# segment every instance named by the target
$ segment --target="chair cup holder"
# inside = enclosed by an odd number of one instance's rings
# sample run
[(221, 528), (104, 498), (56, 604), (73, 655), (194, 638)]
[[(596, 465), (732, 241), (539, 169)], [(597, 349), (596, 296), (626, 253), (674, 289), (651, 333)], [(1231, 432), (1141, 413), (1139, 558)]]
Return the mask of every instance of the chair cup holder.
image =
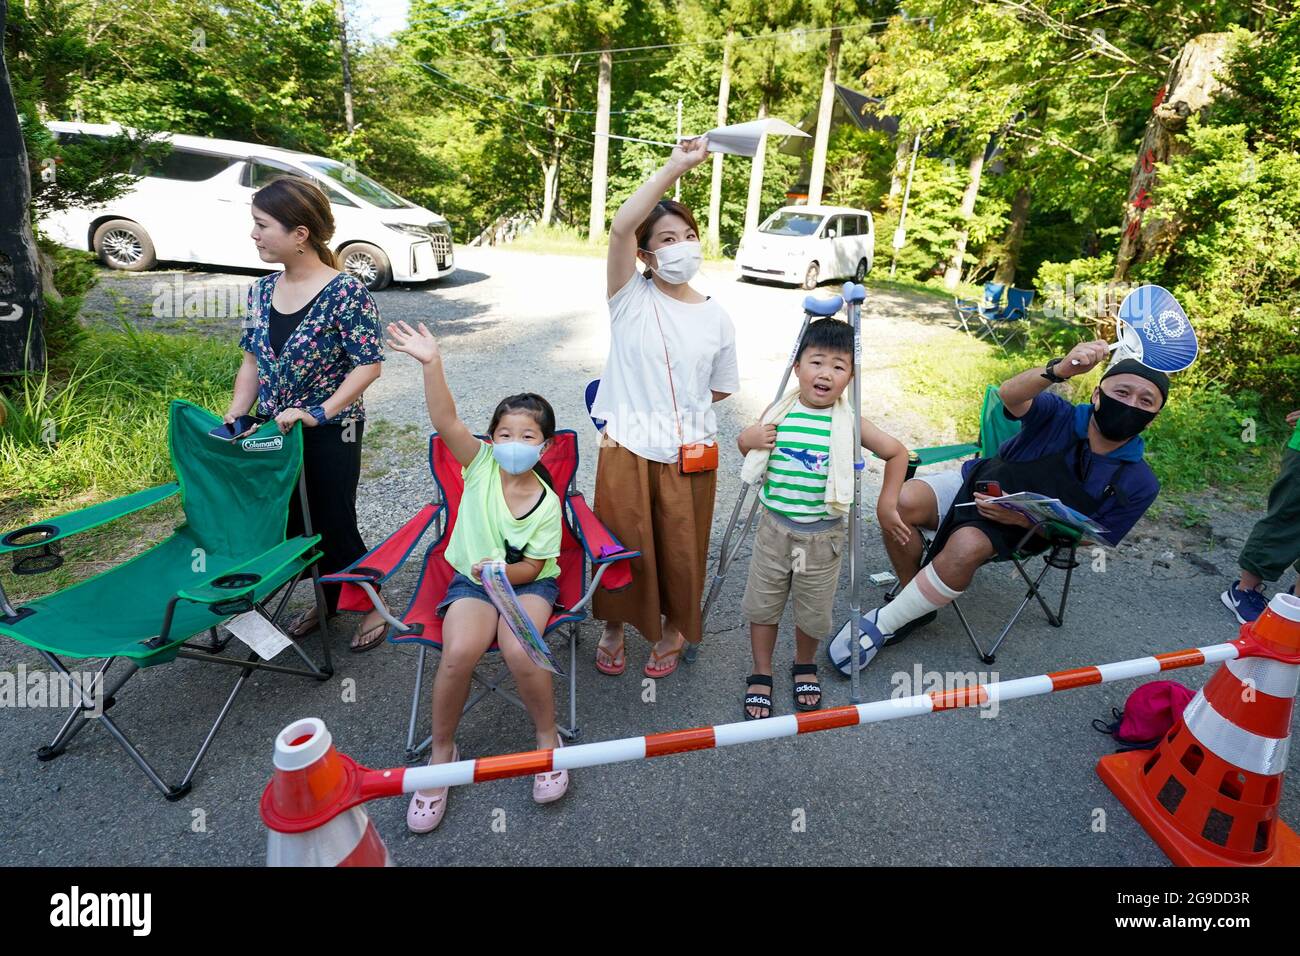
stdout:
[(46, 540), (55, 536), (58, 532), (54, 525), (33, 525), (6, 534), (0, 541), (4, 545), (23, 549), (13, 553), (13, 572), (18, 575), (32, 575), (44, 573), (54, 570), (61, 566), (64, 560), (58, 542)]
[[(212, 587), (225, 590), (246, 590), (257, 584), (261, 579), (261, 575), (244, 572), (235, 572), (218, 577), (212, 581)], [(221, 616), (228, 616), (247, 612), (253, 609), (254, 603), (249, 593), (237, 597), (212, 603), (210, 607), (213, 612)]]
[(250, 573), (234, 573), (220, 576), (212, 582), (212, 587), (224, 589), (238, 589), (250, 587), (256, 585), (261, 579), (261, 575)]

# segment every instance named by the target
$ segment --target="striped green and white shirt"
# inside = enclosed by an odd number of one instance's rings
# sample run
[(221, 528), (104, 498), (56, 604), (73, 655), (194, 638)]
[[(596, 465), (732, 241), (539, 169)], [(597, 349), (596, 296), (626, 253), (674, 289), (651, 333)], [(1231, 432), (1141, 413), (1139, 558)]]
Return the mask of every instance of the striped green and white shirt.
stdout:
[(775, 447), (770, 455), (766, 479), (760, 492), (760, 499), (767, 508), (791, 521), (802, 524), (827, 521), (837, 517), (827, 511), (825, 500), (826, 485), (829, 473), (832, 409), (813, 409), (797, 401), (783, 420), (777, 424)]

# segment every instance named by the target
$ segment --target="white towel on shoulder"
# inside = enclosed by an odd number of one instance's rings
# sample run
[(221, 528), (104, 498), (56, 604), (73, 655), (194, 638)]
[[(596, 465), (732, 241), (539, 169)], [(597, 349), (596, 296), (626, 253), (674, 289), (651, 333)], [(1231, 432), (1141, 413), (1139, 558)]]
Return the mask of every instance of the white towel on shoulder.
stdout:
[[(847, 515), (853, 503), (853, 483), (854, 439), (860, 440), (860, 429), (855, 429), (853, 411), (846, 387), (831, 408), (831, 432), (829, 465), (825, 496), (826, 509), (832, 514)], [(770, 455), (769, 450), (758, 448), (747, 453), (742, 466), (741, 480), (750, 485), (761, 483), (765, 479)], [(761, 424), (776, 424), (782, 421), (798, 401), (800, 388), (796, 385), (767, 409), (761, 418)]]

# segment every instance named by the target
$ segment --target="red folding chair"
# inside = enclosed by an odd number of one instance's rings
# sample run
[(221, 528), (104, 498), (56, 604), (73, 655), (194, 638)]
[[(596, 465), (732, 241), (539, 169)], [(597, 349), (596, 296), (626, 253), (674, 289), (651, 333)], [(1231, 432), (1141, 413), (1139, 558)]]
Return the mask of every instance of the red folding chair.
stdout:
[[(321, 579), (343, 583), (339, 609), (366, 611), (379, 606), (374, 588), (388, 579), (403, 565), (431, 524), (436, 526), (436, 537), (426, 552), (415, 592), (400, 621), (381, 609), (390, 626), (388, 641), (399, 644), (415, 643), (419, 648), (406, 745), (407, 760), (416, 761), (431, 744), (431, 735), (415, 745), (416, 725), (423, 687), (427, 648), (442, 649), (442, 619), (435, 613), (455, 573), (445, 557), (463, 491), (462, 467), (436, 433), (430, 437), (430, 467), (439, 496), (384, 541), (345, 570)], [(565, 628), (568, 636), (568, 723), (557, 728), (566, 739), (575, 739), (579, 732), (576, 719), (576, 655), (577, 628), (598, 585), (612, 592), (631, 586), (631, 566), (625, 562), (641, 553), (626, 549), (596, 517), (577, 488), (578, 444), (574, 430), (559, 430), (542, 459), (565, 503), (556, 607), (546, 627), (545, 637)], [(467, 701), (463, 713), (493, 691), (524, 710), (522, 700), (505, 683), (510, 676), (495, 641), (471, 678), (480, 686)], [(479, 669), (487, 665), (496, 668), (491, 676)], [(587, 561), (595, 571), (587, 582)]]

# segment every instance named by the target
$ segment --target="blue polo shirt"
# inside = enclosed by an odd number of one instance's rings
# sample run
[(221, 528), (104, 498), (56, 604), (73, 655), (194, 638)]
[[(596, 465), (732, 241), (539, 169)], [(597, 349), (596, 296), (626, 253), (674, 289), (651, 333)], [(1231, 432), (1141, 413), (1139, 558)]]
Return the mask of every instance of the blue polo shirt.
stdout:
[[(1159, 481), (1144, 460), (1144, 441), (1138, 435), (1108, 455), (1097, 454), (1079, 440), (1086, 438), (1093, 405), (1086, 403), (1074, 405), (1048, 391), (1036, 396), (1029, 409), (1020, 419), (1021, 430), (1001, 445), (997, 454), (1006, 462), (1031, 461), (1066, 449), (1082, 449), (1083, 462), (1079, 462), (1073, 450), (1066, 457), (1066, 462), (1083, 476), (1084, 489), (1096, 499), (1113, 483), (1118, 493), (1107, 497), (1090, 517), (1109, 530), (1106, 539), (1113, 545), (1118, 544), (1158, 496)], [(965, 479), (980, 458), (963, 463), (962, 474)], [(1003, 412), (1009, 420), (1017, 420), (1004, 407)]]

